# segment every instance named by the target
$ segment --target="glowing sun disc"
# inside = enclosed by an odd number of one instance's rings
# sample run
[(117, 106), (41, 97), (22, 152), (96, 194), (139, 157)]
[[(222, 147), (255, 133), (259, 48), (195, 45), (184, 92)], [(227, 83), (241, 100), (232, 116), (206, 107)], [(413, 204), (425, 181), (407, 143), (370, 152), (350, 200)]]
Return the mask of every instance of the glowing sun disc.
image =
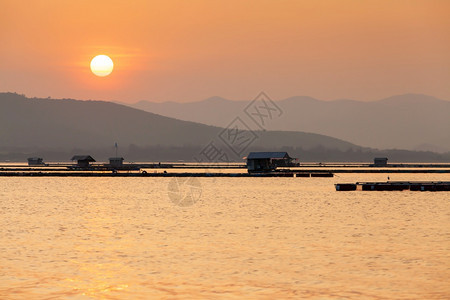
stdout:
[(96, 55), (91, 61), (90, 66), (92, 73), (96, 75), (101, 77), (108, 76), (112, 71), (114, 66), (113, 62), (110, 57), (109, 57), (105, 55)]

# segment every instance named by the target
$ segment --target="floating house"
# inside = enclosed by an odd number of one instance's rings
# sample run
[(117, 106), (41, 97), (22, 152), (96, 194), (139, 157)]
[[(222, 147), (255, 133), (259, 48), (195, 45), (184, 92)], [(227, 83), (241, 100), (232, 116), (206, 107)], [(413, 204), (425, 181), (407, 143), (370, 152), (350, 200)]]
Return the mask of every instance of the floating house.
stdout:
[(37, 157), (30, 157), (32, 158), (28, 158), (28, 165), (31, 166), (41, 166), (46, 164), (43, 162), (43, 158)]
[(89, 155), (74, 155), (71, 160), (74, 161), (76, 160), (77, 162), (77, 167), (86, 168), (87, 168), (90, 166), (90, 162), (96, 162), (96, 160)]
[(287, 152), (251, 152), (247, 158), (247, 168), (249, 173), (254, 172), (270, 172), (276, 170), (277, 167), (289, 167), (298, 166), (298, 163), (295, 163), (296, 158), (291, 158)]
[(124, 159), (123, 157), (111, 157), (113, 158), (109, 158), (109, 165), (114, 168), (119, 168), (123, 167), (123, 163)]
[(374, 166), (377, 167), (383, 167), (387, 166), (387, 164), (388, 158), (386, 157), (377, 157), (379, 158), (374, 158)]

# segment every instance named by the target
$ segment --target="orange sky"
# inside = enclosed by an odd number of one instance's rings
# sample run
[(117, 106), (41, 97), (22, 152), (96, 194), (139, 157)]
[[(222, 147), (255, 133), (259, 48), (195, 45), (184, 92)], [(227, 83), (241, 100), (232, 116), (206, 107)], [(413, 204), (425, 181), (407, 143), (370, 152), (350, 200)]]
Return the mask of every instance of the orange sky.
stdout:
[[(263, 90), (276, 99), (299, 95), (305, 95), (323, 99), (351, 98), (362, 100), (373, 100), (401, 93), (423, 93), (450, 100), (450, 1), (444, 0), (364, 0), (317, 0), (312, 1), (266, 0), (245, 1), (185, 0), (148, 1), (38, 0), (0, 0), (0, 91), (11, 91), (39, 97), (116, 100), (130, 102), (139, 100), (187, 102), (201, 100), (215, 95), (238, 100), (251, 99)], [(110, 76), (103, 78), (94, 76), (89, 69), (90, 60), (97, 54), (108, 54), (113, 60), (116, 67)]]

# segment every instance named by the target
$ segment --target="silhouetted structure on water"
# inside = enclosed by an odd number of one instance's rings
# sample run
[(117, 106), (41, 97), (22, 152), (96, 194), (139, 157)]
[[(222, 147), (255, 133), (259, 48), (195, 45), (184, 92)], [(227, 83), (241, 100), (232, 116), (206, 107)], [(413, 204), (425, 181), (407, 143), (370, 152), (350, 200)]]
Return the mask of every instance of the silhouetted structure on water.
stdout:
[(376, 157), (378, 158), (374, 158), (374, 166), (377, 167), (383, 167), (387, 166), (387, 164), (388, 158), (386, 157)]
[(28, 165), (31, 166), (42, 166), (46, 164), (43, 162), (43, 158), (37, 157), (30, 157), (32, 158), (28, 158)]
[(295, 162), (296, 158), (291, 158), (287, 152), (250, 152), (247, 158), (247, 169), (249, 173), (256, 172), (268, 172), (275, 171), (277, 167), (292, 167), (300, 165)]
[(109, 165), (114, 168), (119, 168), (123, 167), (123, 163), (124, 159), (123, 157), (111, 157), (113, 158), (109, 158)]
[(87, 168), (90, 166), (90, 162), (96, 162), (96, 160), (89, 155), (74, 155), (71, 160), (74, 161), (76, 160), (77, 162), (77, 167), (86, 168)]

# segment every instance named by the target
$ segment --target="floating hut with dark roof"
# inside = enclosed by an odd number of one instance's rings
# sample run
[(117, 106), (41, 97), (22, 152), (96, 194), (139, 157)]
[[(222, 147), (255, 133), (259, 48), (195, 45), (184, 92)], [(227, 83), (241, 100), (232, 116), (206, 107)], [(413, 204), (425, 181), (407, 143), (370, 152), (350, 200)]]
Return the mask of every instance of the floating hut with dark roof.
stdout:
[(74, 161), (76, 160), (77, 162), (77, 167), (87, 168), (90, 166), (90, 162), (96, 162), (96, 160), (89, 155), (74, 155), (71, 160)]
[(28, 158), (28, 165), (31, 166), (41, 166), (46, 164), (43, 162), (43, 158), (37, 157), (30, 157), (32, 158)]
[(284, 167), (299, 166), (295, 162), (296, 158), (291, 158), (287, 152), (251, 152), (247, 158), (247, 168), (249, 173), (256, 172), (270, 172), (276, 170), (277, 167)]

